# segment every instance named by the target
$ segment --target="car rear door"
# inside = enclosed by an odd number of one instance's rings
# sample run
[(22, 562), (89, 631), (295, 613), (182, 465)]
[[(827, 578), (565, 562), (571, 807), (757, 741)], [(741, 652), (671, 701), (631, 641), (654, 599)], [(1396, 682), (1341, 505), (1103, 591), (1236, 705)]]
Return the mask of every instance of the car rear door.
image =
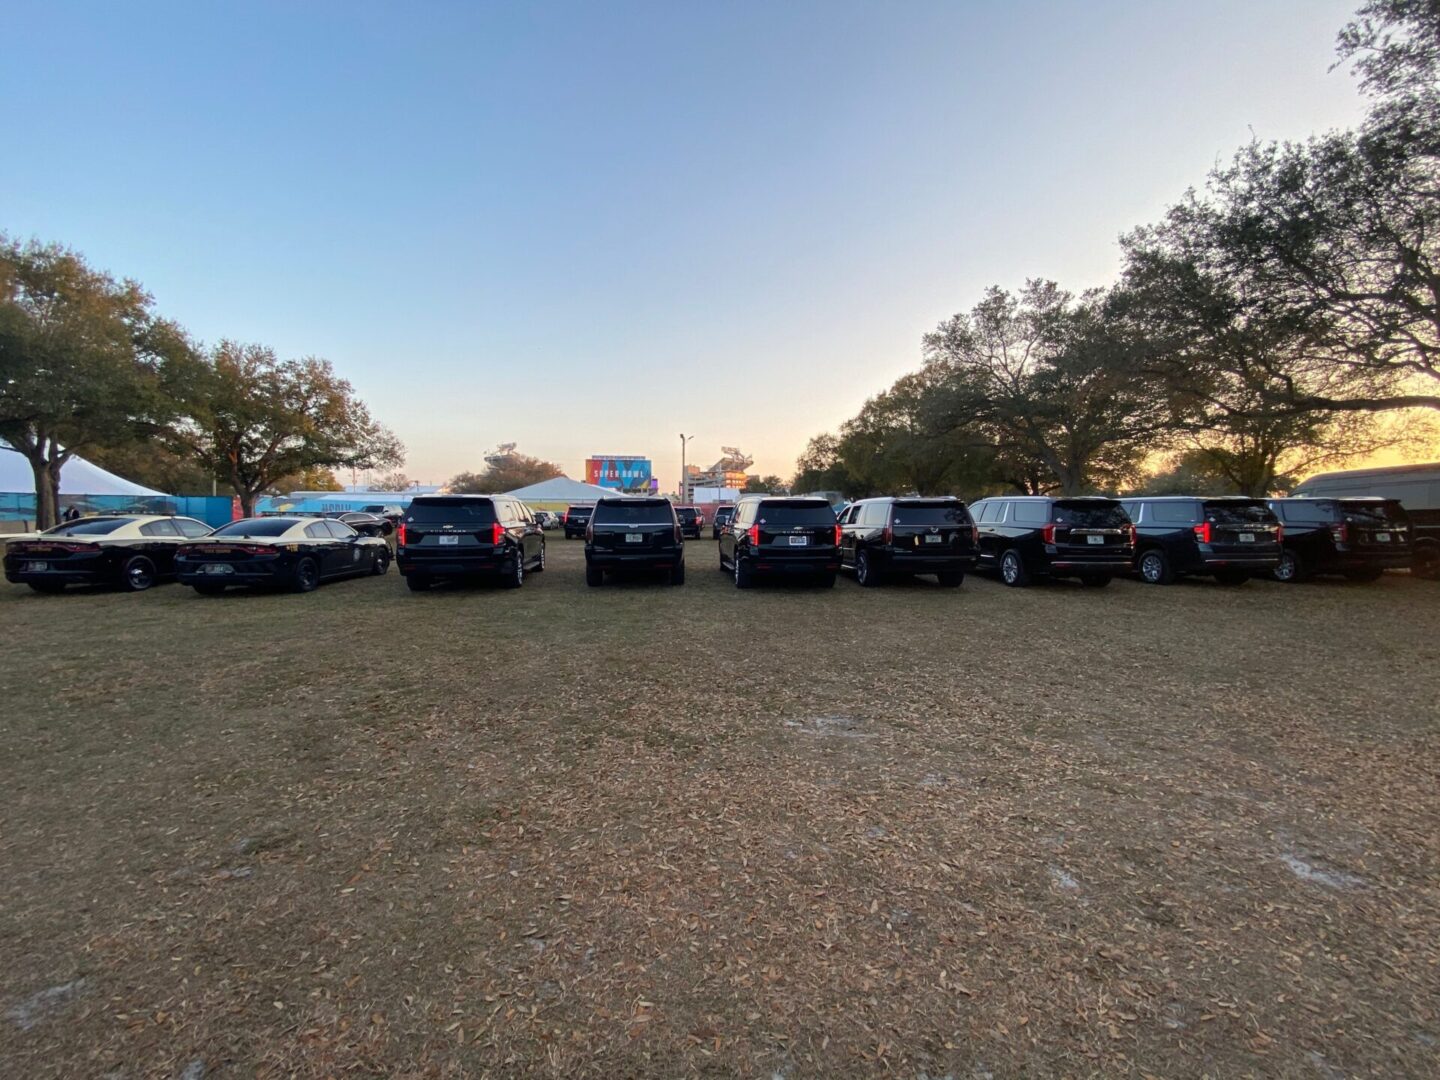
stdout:
[(497, 518), (493, 500), (458, 497), (439, 497), (412, 501), (405, 520), (407, 553), (418, 561), (442, 560), (448, 557), (460, 558), (492, 554)]
[(590, 522), (591, 542), (594, 550), (622, 556), (647, 554), (674, 548), (677, 543), (678, 520), (674, 508), (666, 499), (638, 499), (632, 501), (600, 502), (596, 506)]
[(1202, 543), (1208, 541), (1212, 554), (1234, 558), (1253, 557), (1277, 557), (1280, 549), (1280, 523), (1273, 510), (1262, 500), (1225, 499), (1203, 502), (1203, 520), (1198, 529)]
[(1133, 526), (1119, 502), (1104, 500), (1061, 500), (1052, 503), (1051, 518), (1057, 559), (1128, 559), (1133, 552)]
[(752, 545), (757, 553), (768, 559), (824, 557), (837, 558), (838, 553), (836, 520), (828, 502), (812, 500), (778, 499), (761, 501), (758, 505), (752, 529), (758, 542)]

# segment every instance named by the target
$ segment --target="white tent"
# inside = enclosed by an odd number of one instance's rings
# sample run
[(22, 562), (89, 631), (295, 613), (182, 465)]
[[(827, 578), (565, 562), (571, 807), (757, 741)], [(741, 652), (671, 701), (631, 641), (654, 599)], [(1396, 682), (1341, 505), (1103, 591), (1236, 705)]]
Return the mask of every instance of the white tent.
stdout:
[[(167, 493), (143, 487), (105, 470), (76, 455), (62, 466), (60, 484), (60, 496), (111, 495), (136, 496), (163, 496)], [(33, 494), (35, 490), (34, 476), (29, 462), (7, 443), (0, 441), (0, 492), (7, 493)]]
[(602, 497), (616, 496), (620, 492), (560, 476), (504, 493), (512, 497), (529, 502), (592, 502)]

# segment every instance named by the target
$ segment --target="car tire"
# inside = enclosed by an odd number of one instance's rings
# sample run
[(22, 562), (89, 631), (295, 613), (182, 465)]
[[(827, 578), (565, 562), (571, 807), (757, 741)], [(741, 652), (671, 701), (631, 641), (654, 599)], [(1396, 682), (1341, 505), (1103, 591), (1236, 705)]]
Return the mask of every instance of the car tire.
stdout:
[(430, 579), (422, 575), (415, 574), (411, 574), (404, 577), (409, 591), (418, 592), (428, 591), (431, 585)]
[(1234, 570), (1230, 571), (1219, 571), (1214, 576), (1217, 583), (1224, 586), (1231, 587), (1245, 584), (1250, 580), (1251, 574), (1247, 571)]
[(1308, 576), (1308, 569), (1298, 553), (1290, 549), (1282, 549), (1278, 562), (1272, 571), (1272, 575), (1276, 581), (1288, 584), (1294, 584), (1306, 580)]
[(375, 576), (382, 576), (387, 573), (390, 565), (390, 555), (388, 549), (378, 553), (372, 562), (371, 573)]
[(1107, 574), (1086, 574), (1081, 577), (1082, 586), (1090, 588), (1103, 588), (1109, 586), (1112, 580), (1112, 576)]
[(682, 560), (670, 571), (670, 584), (673, 586), (683, 586), (685, 579), (685, 566)]
[(587, 563), (585, 570), (585, 578), (587, 586), (596, 587), (603, 585), (604, 576), (603, 570)]
[(533, 572), (543, 572), (546, 567), (546, 550), (545, 545), (542, 540), (536, 566), (533, 568)]
[(226, 585), (217, 583), (197, 583), (192, 586), (198, 594), (205, 596), (219, 596), (225, 591)]
[(513, 553), (511, 561), (513, 565), (509, 570), (503, 572), (502, 581), (502, 586), (507, 589), (518, 589), (524, 585), (524, 561), (522, 548), (517, 548)]
[(1372, 568), (1345, 571), (1344, 575), (1347, 580), (1358, 583), (1370, 583), (1378, 580), (1382, 577), (1384, 572), (1382, 568)]
[(956, 588), (962, 585), (966, 574), (962, 571), (951, 571), (937, 574), (937, 578), (941, 587), (952, 588)]
[(1142, 582), (1153, 585), (1168, 585), (1173, 583), (1175, 576), (1169, 558), (1161, 548), (1151, 548), (1142, 552), (1137, 561), (1137, 569)]
[(871, 562), (869, 552), (862, 550), (857, 553), (855, 561), (855, 571), (857, 583), (864, 587), (877, 587), (880, 583), (880, 575)]
[(1413, 552), (1411, 571), (1412, 575), (1429, 580), (1440, 580), (1440, 547), (1425, 544), (1416, 547)]
[(1030, 575), (1024, 564), (1023, 558), (1017, 549), (1008, 549), (1003, 553), (1000, 563), (1000, 576), (1005, 585), (1012, 587), (1024, 587), (1030, 583)]
[(148, 557), (137, 555), (128, 559), (122, 570), (121, 585), (124, 590), (130, 592), (139, 592), (146, 591), (154, 585), (156, 580), (156, 569), (153, 562)]
[(753, 573), (747, 560), (741, 558), (737, 550), (733, 558), (733, 569), (735, 586), (739, 589), (750, 589), (753, 585)]
[(312, 558), (304, 557), (297, 562), (292, 579), (292, 590), (299, 593), (307, 593), (314, 590), (319, 585), (319, 573), (318, 566)]
[(33, 581), (28, 583), (30, 588), (34, 591), (38, 593), (49, 595), (59, 594), (65, 589), (65, 582), (51, 582)]

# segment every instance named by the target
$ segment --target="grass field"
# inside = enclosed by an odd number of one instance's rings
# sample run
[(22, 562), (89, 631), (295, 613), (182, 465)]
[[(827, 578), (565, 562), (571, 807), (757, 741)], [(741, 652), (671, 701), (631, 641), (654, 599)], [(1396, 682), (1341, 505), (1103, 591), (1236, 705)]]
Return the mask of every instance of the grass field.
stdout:
[(777, 1076), (1435, 1076), (1440, 1066), (1440, 586), (1393, 574), (1373, 585), (1052, 585), (1019, 591), (972, 578), (957, 592), (923, 582), (879, 590), (737, 589), (716, 571), (713, 541), (691, 542), (687, 585), (583, 586), (580, 544), (551, 538), (551, 567), (517, 592), (482, 588), (409, 595), (397, 575), (327, 585), (309, 596), (232, 594), (209, 600), (172, 585), (141, 596), (1, 588), (0, 1076)]

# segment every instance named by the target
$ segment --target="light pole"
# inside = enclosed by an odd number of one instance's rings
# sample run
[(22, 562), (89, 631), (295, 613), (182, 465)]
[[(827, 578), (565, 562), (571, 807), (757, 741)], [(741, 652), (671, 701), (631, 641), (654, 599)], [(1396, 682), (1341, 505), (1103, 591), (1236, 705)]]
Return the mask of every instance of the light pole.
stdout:
[(688, 477), (686, 461), (686, 453), (687, 443), (695, 437), (694, 435), (687, 436), (683, 433), (679, 433), (682, 455), (682, 465), (679, 489), (679, 496), (682, 504), (688, 502), (686, 493)]

